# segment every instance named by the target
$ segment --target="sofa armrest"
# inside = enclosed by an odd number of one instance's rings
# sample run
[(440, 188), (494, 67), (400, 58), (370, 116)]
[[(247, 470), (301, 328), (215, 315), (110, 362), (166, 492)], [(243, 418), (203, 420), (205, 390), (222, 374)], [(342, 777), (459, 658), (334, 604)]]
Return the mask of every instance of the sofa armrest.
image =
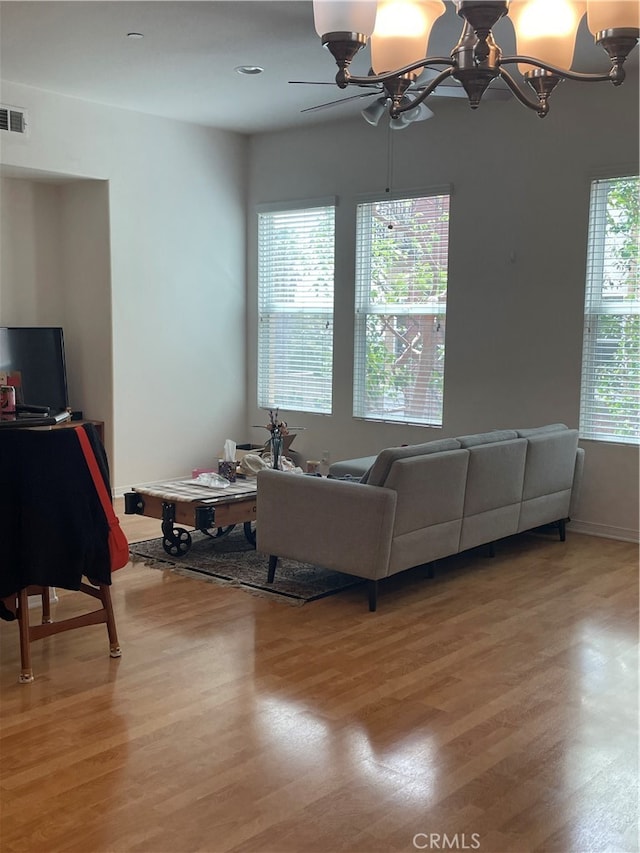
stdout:
[(257, 549), (266, 554), (289, 558), (370, 579), (376, 579), (387, 576), (397, 497), (395, 491), (351, 482), (292, 474), (267, 469), (259, 472), (257, 479)]

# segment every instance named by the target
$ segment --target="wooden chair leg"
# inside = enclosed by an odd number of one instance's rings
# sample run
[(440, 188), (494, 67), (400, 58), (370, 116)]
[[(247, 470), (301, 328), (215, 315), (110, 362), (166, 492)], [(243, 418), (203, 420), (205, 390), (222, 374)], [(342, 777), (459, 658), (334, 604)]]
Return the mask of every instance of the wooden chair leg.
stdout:
[(122, 653), (118, 640), (112, 603), (110, 592), (110, 588), (108, 585), (100, 584), (101, 601), (105, 610), (106, 618), (106, 623), (108, 632), (110, 647), (110, 656), (113, 658), (121, 657)]
[(41, 592), (42, 610), (42, 623), (47, 624), (52, 622), (51, 616), (50, 599), (50, 587), (43, 587)]
[(17, 614), (19, 626), (20, 649), (21, 659), (21, 673), (18, 679), (20, 683), (31, 683), (34, 679), (31, 662), (30, 645), (30, 628), (29, 619), (28, 590), (25, 588), (18, 592), (18, 599)]

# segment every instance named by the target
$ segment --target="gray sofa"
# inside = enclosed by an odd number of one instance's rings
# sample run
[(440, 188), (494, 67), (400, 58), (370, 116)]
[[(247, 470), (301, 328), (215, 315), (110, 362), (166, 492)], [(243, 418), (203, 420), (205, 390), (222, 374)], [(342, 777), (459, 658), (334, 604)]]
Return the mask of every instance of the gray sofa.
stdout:
[[(257, 520), (257, 550), (269, 555), (268, 579), (273, 582), (278, 557), (294, 559), (368, 579), (369, 609), (376, 610), (379, 579), (539, 526), (556, 523), (564, 541), (566, 520), (570, 517), (578, 495), (585, 452), (578, 447), (578, 432), (559, 423), (533, 429), (502, 430), (433, 441), (425, 444), (387, 448), (374, 457), (333, 464), (329, 479), (265, 470), (258, 473)], [(350, 479), (336, 479), (349, 474)]]

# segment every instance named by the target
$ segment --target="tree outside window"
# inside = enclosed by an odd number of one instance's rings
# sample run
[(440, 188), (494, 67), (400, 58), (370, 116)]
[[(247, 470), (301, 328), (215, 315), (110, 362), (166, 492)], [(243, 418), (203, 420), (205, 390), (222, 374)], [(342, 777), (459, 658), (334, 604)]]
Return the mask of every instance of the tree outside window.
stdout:
[(329, 414), (332, 409), (334, 267), (334, 205), (308, 205), (303, 208), (261, 210), (258, 214), (258, 307), (259, 311), (257, 383), (259, 407)]
[(358, 205), (354, 388), (354, 416), (368, 419), (441, 426), (443, 406), (449, 216), (449, 194), (434, 195), (366, 203)]
[(586, 292), (580, 423), (580, 434), (584, 438), (633, 443), (640, 439), (640, 294), (638, 261), (640, 230), (638, 176), (593, 181), (591, 197)]

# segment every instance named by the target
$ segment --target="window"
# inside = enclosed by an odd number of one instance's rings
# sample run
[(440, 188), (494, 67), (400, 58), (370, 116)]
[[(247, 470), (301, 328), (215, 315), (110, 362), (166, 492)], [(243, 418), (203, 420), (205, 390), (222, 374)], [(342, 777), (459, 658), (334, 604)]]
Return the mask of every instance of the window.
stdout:
[(639, 218), (639, 180), (637, 176), (594, 181), (592, 185), (589, 224), (580, 420), (580, 435), (584, 438), (636, 443), (640, 437), (640, 302), (638, 262)]
[(298, 209), (259, 212), (258, 283), (259, 317), (258, 346), (258, 405), (262, 407), (330, 414), (332, 410), (334, 259), (334, 206), (325, 204)]
[(449, 194), (435, 194), (423, 197), (376, 201), (358, 205), (357, 223), (356, 294), (354, 382), (354, 416), (365, 419), (442, 426), (447, 283), (449, 207)]

